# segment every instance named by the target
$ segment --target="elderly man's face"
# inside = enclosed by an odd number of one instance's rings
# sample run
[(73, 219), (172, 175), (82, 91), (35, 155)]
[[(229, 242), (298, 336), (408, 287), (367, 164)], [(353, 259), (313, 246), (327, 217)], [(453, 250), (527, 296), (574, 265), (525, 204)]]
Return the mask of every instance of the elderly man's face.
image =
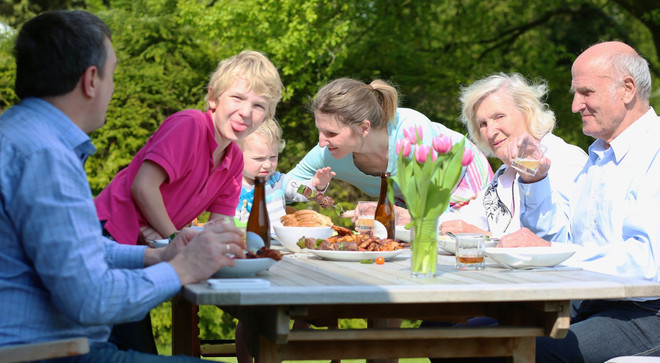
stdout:
[(571, 91), (575, 93), (572, 105), (572, 112), (582, 114), (583, 128), (583, 133), (591, 137), (602, 139), (608, 143), (612, 141), (619, 133), (619, 127), (625, 116), (626, 108), (622, 98), (624, 90), (619, 80), (612, 77), (612, 72), (607, 65), (590, 59), (578, 58), (572, 68), (572, 82)]

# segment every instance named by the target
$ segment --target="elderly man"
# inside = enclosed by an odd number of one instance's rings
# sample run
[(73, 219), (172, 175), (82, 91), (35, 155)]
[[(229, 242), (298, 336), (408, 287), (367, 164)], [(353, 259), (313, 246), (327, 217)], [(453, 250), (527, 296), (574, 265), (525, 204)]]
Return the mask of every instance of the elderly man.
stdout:
[[(566, 210), (557, 210), (552, 200), (546, 176), (549, 163), (542, 161), (544, 166), (534, 180), (529, 180), (524, 187), (524, 203), (523, 216), (543, 216), (535, 220), (524, 220), (524, 225), (531, 227), (503, 237), (502, 245), (508, 247), (550, 244), (535, 236), (561, 226), (562, 232), (554, 240), (582, 246), (576, 255), (565, 263), (589, 270), (616, 275), (656, 281), (660, 281), (660, 223), (657, 212), (660, 201), (660, 119), (649, 103), (651, 80), (648, 64), (631, 46), (618, 42), (605, 42), (590, 47), (577, 58), (572, 67), (573, 112), (581, 113), (584, 133), (597, 139), (589, 148), (589, 157), (582, 171), (576, 178), (576, 190)], [(603, 362), (612, 357), (624, 355), (660, 355), (660, 301), (657, 296), (642, 300), (594, 301), (576, 302), (570, 331), (565, 339), (540, 338), (537, 342), (537, 361), (567, 362), (572, 361)]]
[(106, 110), (113, 92), (113, 76), (117, 61), (111, 42), (109, 29), (99, 18), (85, 11), (58, 11), (43, 14), (27, 22), (19, 32), (15, 47), (16, 63), (16, 92), (22, 101), (0, 115), (0, 289), (0, 346), (86, 336), (90, 342), (90, 354), (70, 359), (77, 362), (113, 362), (198, 361), (189, 357), (163, 357), (130, 351), (120, 351), (107, 341), (112, 324), (138, 320), (152, 308), (175, 295), (183, 284), (200, 282), (221, 268), (235, 263), (226, 253), (242, 256), (243, 244), (240, 231), (233, 226), (216, 223), (202, 231), (184, 230), (167, 248), (155, 249), (117, 244), (103, 237), (82, 163), (96, 150), (87, 134), (104, 125)]

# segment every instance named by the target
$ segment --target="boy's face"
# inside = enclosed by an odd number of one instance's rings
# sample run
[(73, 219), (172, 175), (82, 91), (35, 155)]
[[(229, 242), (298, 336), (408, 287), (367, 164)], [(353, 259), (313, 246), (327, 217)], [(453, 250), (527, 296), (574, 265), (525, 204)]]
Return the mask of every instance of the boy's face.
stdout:
[(267, 98), (259, 95), (248, 88), (247, 82), (243, 79), (237, 78), (232, 83), (216, 100), (209, 100), (209, 105), (212, 109), (214, 125), (218, 133), (227, 140), (234, 141), (241, 139), (250, 134), (260, 126), (263, 122), (268, 113), (269, 107), (269, 103)]
[(246, 137), (242, 142), (243, 155), (244, 161), (243, 180), (250, 185), (254, 185), (254, 179), (258, 176), (267, 178), (275, 172), (278, 164), (278, 142), (269, 143), (265, 137), (259, 134), (254, 133)]

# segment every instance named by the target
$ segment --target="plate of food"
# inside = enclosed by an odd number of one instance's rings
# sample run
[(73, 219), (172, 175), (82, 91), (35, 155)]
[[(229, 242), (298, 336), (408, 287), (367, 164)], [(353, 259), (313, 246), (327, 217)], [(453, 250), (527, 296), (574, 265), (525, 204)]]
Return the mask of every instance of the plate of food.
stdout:
[(277, 261), (271, 258), (247, 258), (245, 259), (235, 259), (235, 266), (233, 267), (227, 266), (222, 268), (213, 275), (212, 278), (225, 277), (252, 277), (261, 272), (265, 271), (273, 265)]
[(325, 260), (335, 261), (358, 262), (364, 260), (374, 260), (382, 256), (386, 261), (398, 255), (404, 250), (402, 249), (391, 251), (348, 251), (326, 250), (311, 250), (310, 248), (309, 252)]
[(485, 249), (487, 257), (505, 266), (512, 268), (552, 267), (563, 262), (572, 256), (578, 250), (575, 245), (567, 243), (552, 243), (552, 246), (542, 247), (525, 247), (503, 248), (490, 247)]

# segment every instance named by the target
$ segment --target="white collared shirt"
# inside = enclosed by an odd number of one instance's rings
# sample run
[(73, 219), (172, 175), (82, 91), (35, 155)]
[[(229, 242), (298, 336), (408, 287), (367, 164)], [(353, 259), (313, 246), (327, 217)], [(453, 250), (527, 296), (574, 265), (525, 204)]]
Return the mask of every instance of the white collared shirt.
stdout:
[(541, 210), (545, 212), (532, 229), (536, 234), (542, 234), (549, 229), (562, 230), (553, 237), (553, 241), (567, 241), (584, 247), (564, 264), (581, 267), (588, 270), (628, 277), (640, 278), (658, 282), (660, 263), (660, 217), (658, 213), (660, 204), (660, 120), (652, 108), (613, 140), (607, 149), (603, 140), (597, 140), (589, 147), (589, 159), (577, 179), (575, 193), (571, 198), (567, 210), (553, 206), (548, 196), (548, 187), (545, 180), (525, 186), (523, 201), (526, 208), (523, 213)]

